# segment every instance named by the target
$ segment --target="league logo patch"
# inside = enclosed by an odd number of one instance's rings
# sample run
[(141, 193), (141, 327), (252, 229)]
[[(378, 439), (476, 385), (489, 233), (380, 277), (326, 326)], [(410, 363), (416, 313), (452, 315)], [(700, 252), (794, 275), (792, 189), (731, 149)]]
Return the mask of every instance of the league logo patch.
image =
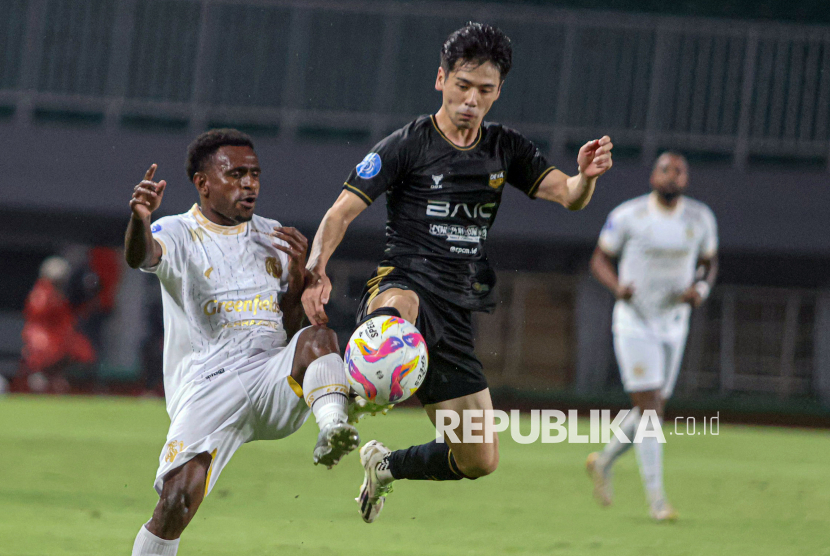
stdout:
[(162, 228), (161, 225), (156, 223), (151, 226), (151, 233), (156, 233), (160, 231), (161, 231)]
[(369, 153), (356, 167), (357, 175), (361, 178), (366, 179), (370, 179), (378, 175), (382, 166), (382, 162), (380, 156), (376, 153)]

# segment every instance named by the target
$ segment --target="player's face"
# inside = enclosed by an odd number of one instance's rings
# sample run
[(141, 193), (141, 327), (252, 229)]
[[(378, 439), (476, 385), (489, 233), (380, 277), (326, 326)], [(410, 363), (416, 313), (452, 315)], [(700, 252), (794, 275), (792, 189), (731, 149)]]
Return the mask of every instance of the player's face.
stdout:
[(455, 69), (446, 74), (443, 68), (439, 68), (435, 89), (442, 92), (444, 110), (455, 126), (459, 129), (477, 129), (493, 104), (499, 97), (502, 82), (500, 72), (492, 62), (486, 62), (482, 64), (461, 61), (457, 64)]
[[(211, 158), (204, 171), (196, 174), (197, 185), (205, 203), (212, 212), (226, 225), (233, 225), (251, 220), (260, 188), (260, 169), (257, 156), (251, 148), (246, 146), (224, 146), (219, 148)], [(199, 174), (204, 174), (203, 178), (199, 179)]]
[(688, 169), (686, 161), (680, 157), (668, 154), (663, 154), (656, 162), (652, 172), (650, 181), (653, 189), (659, 194), (668, 199), (672, 199), (682, 194), (686, 189), (688, 185)]

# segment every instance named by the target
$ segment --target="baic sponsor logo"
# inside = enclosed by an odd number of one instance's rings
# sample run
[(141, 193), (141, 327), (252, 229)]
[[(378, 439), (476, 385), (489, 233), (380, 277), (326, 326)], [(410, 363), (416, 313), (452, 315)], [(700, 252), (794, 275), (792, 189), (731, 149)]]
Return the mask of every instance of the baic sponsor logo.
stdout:
[(470, 219), (479, 218), (490, 218), (498, 204), (497, 202), (468, 204), (469, 203), (452, 203), (448, 201), (441, 201), (429, 200), (426, 210), (426, 215), (433, 217), (448, 217), (465, 216)]

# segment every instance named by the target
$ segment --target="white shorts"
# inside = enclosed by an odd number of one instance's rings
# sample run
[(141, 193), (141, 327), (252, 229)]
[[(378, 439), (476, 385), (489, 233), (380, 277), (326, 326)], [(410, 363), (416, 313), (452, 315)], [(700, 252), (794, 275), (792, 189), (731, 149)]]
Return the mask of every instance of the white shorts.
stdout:
[(250, 441), (284, 438), (297, 431), (304, 423), (310, 411), (295, 383), (289, 379), (300, 332), (296, 333), (287, 346), (272, 357), (237, 370), (226, 372), (205, 381), (188, 400), (184, 401), (176, 415), (172, 417), (166, 443), (161, 452), (154, 487), (161, 494), (164, 478), (170, 472), (202, 453), (210, 453), (212, 460), (206, 479), (206, 495), (211, 491), (223, 469), (237, 449), (243, 444)]
[(677, 378), (681, 364), (686, 341), (686, 334), (672, 339), (653, 339), (636, 336), (630, 336), (614, 333), (614, 347), (623, 385), (626, 392), (638, 392), (661, 389), (664, 399), (668, 399), (672, 394)]

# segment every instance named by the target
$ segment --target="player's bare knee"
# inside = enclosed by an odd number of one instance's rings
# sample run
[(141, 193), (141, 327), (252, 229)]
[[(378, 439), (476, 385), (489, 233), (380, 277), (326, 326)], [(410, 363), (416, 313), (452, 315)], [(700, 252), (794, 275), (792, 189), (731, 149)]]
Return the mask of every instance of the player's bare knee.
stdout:
[(390, 299), (389, 305), (395, 307), (400, 312), (402, 317), (406, 320), (413, 323), (417, 320), (419, 305), (419, 299), (416, 293), (408, 290), (402, 290), (401, 293), (397, 294)]
[(339, 354), (339, 347), (336, 333), (331, 329), (324, 325), (317, 325), (311, 327), (306, 331), (309, 335), (307, 345), (314, 359), (333, 353)]
[(486, 476), (496, 471), (499, 461), (499, 455), (497, 450), (479, 453), (474, 456), (460, 459), (456, 458), (456, 463), (460, 471), (468, 478), (474, 479)]

